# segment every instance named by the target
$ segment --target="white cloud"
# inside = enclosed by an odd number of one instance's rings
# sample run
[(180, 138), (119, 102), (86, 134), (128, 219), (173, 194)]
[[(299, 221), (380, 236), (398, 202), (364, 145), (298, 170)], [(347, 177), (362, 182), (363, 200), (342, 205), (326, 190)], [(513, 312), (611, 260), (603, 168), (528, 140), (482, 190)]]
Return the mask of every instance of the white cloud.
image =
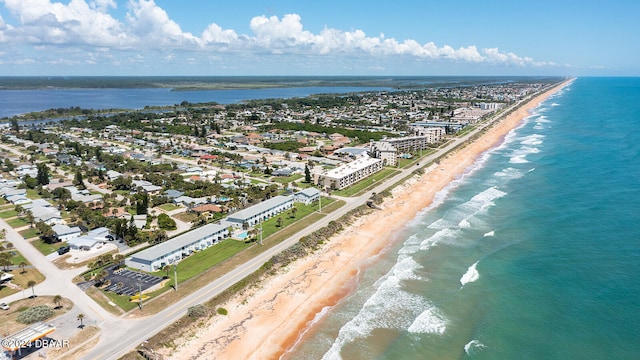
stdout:
[(186, 46), (200, 43), (198, 39), (190, 33), (182, 31), (180, 27), (175, 21), (171, 20), (166, 12), (161, 8), (157, 6), (153, 0), (129, 0), (129, 7), (130, 11), (127, 14), (127, 19), (136, 37), (142, 39), (143, 43), (152, 44), (156, 46)]
[(224, 30), (217, 24), (213, 23), (208, 26), (201, 35), (201, 39), (204, 45), (211, 44), (223, 44), (228, 45), (239, 42), (238, 35), (232, 30)]
[(6, 8), (19, 19), (20, 27), (16, 27), (11, 33), (13, 40), (19, 42), (54, 44), (80, 44), (110, 46), (119, 46), (132, 42), (120, 23), (106, 12), (108, 1), (97, 1), (101, 4), (95, 8), (90, 7), (84, 0), (72, 0), (67, 4), (53, 3), (48, 0), (4, 0)]
[[(0, 17), (0, 42), (8, 42), (20, 45), (31, 44), (35, 50), (41, 45), (87, 46), (96, 51), (108, 49), (148, 51), (179, 50), (196, 53), (205, 53), (203, 60), (227, 52), (241, 53), (246, 56), (256, 56), (264, 53), (312, 56), (340, 55), (376, 58), (399, 56), (421, 60), (448, 61), (519, 66), (556, 66), (549, 62), (540, 62), (508, 52), (502, 52), (496, 47), (479, 50), (474, 44), (457, 48), (447, 45), (438, 46), (433, 42), (422, 43), (413, 39), (398, 40), (384, 35), (370, 36), (360, 29), (349, 31), (326, 27), (316, 34), (304, 29), (301, 17), (297, 14), (287, 14), (281, 17), (256, 16), (249, 20), (250, 34), (240, 34), (232, 29), (224, 29), (216, 23), (209, 24), (199, 36), (183, 31), (180, 25), (169, 17), (166, 11), (157, 5), (154, 0), (128, 0), (125, 19), (115, 19), (110, 12), (117, 8), (116, 0), (70, 0), (67, 4), (53, 0), (0, 0), (19, 24), (12, 26)], [(193, 56), (187, 60), (196, 62), (199, 57)], [(101, 61), (100, 57), (88, 61)]]

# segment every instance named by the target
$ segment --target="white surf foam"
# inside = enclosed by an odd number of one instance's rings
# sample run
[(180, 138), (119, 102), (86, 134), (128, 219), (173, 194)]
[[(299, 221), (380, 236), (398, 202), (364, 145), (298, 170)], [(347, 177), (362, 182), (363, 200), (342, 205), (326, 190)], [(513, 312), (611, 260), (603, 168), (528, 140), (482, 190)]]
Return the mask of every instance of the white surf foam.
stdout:
[(375, 284), (377, 288), (375, 293), (369, 297), (355, 317), (342, 326), (330, 349), (324, 354), (323, 359), (341, 359), (340, 350), (347, 344), (358, 338), (366, 337), (375, 329), (380, 328), (400, 330), (406, 330), (425, 309), (433, 307), (425, 299), (418, 295), (403, 290), (400, 285), (400, 279), (395, 274), (395, 267), (380, 281)]
[(521, 171), (515, 168), (511, 167), (504, 169), (495, 173), (493, 175), (502, 178), (506, 180), (511, 180), (521, 178), (523, 175)]
[(459, 227), (463, 229), (468, 229), (472, 227), (472, 226), (468, 219), (466, 218), (459, 222)]
[(538, 145), (542, 144), (545, 137), (544, 135), (536, 134), (532, 134), (521, 139), (520, 143), (524, 145)]
[(408, 331), (412, 333), (421, 333), (426, 334), (430, 333), (442, 335), (446, 329), (446, 320), (434, 306), (422, 312), (413, 322), (409, 327)]
[(469, 342), (464, 346), (464, 350), (467, 355), (471, 355), (471, 352), (476, 349), (481, 349), (485, 348), (485, 345), (480, 342), (479, 341), (474, 339)]
[(482, 236), (487, 237), (491, 237), (495, 236), (495, 231), (491, 231), (486, 233)]
[(424, 251), (434, 246), (444, 239), (448, 238), (457, 237), (459, 233), (458, 231), (449, 228), (445, 228), (438, 231), (428, 238), (423, 241), (420, 245), (420, 250)]
[(479, 261), (476, 261), (475, 263), (470, 266), (460, 279), (461, 287), (461, 288), (465, 286), (468, 283), (474, 282), (478, 280), (480, 276), (479, 272), (477, 271), (476, 267)]

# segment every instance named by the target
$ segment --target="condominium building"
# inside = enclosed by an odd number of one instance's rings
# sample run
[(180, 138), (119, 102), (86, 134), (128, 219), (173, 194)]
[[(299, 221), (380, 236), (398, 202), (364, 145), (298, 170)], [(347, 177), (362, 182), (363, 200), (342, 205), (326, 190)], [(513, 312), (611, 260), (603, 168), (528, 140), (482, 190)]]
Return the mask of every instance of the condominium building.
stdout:
[(228, 216), (226, 220), (234, 226), (239, 227), (243, 226), (245, 223), (249, 226), (253, 226), (293, 207), (294, 197), (292, 196), (284, 196), (280, 195), (267, 200), (232, 214)]
[(202, 250), (215, 244), (229, 235), (228, 229), (229, 224), (219, 224), (211, 223), (204, 226), (200, 227), (134, 254), (129, 258), (124, 261), (127, 266), (149, 272), (154, 272), (169, 264), (175, 264), (183, 258), (198, 250)]
[(314, 175), (314, 183), (330, 189), (342, 189), (351, 185), (383, 169), (383, 160), (365, 156), (357, 159), (351, 162), (330, 170)]

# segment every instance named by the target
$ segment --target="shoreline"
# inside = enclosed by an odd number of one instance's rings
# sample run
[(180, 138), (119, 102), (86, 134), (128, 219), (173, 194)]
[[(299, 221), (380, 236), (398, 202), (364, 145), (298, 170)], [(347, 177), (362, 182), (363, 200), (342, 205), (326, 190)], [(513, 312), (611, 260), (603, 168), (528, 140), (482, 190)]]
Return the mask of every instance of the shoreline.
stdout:
[(223, 306), (228, 310), (228, 317), (215, 316), (208, 321), (206, 326), (197, 330), (191, 337), (176, 342), (181, 344), (168, 355), (168, 349), (159, 350), (172, 359), (196, 359), (204, 354), (213, 358), (272, 359), (285, 355), (314, 331), (314, 325), (325, 308), (333, 306), (352, 291), (360, 271), (394, 241), (395, 232), (433, 202), (435, 195), (458, 177), (486, 151), (502, 143), (506, 134), (516, 128), (540, 103), (572, 81), (568, 79), (532, 99), (492, 126), (471, 143), (445, 156), (438, 165), (434, 165), (422, 175), (416, 175), (392, 190), (392, 196), (386, 199), (379, 210), (359, 219), (327, 242), (322, 249), (307, 257), (296, 261), (278, 274), (262, 281), (250, 294), (240, 294)]

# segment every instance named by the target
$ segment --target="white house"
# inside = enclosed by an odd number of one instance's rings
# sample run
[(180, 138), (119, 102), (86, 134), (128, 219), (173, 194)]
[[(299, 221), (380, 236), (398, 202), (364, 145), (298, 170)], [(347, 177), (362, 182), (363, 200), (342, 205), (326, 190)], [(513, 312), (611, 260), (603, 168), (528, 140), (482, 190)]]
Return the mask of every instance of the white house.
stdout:
[(85, 235), (78, 237), (73, 238), (68, 240), (67, 242), (72, 250), (82, 250), (87, 251), (95, 249), (99, 249), (102, 245), (107, 239), (107, 236), (111, 234), (108, 229), (104, 227), (100, 227), (90, 231)]
[(70, 227), (64, 224), (56, 224), (52, 226), (52, 230), (54, 231), (56, 238), (61, 241), (65, 242), (69, 240), (81, 236), (81, 229), (78, 227)]
[(319, 199), (320, 194), (319, 190), (311, 187), (312, 188), (307, 188), (301, 191), (294, 194), (294, 201), (296, 202), (305, 203), (303, 204), (308, 205)]

